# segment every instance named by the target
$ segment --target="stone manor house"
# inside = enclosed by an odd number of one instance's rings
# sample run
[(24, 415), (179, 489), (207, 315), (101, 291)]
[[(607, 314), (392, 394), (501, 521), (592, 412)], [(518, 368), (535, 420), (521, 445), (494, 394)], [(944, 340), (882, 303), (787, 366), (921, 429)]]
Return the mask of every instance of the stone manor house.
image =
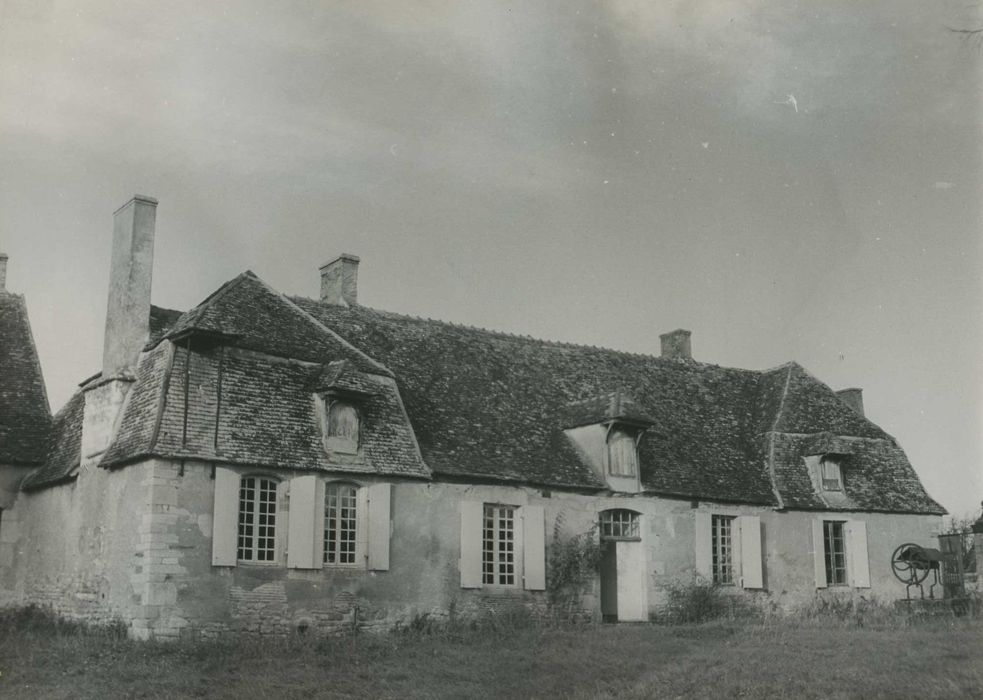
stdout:
[(688, 330), (666, 333), (658, 357), (540, 340), (374, 310), (357, 304), (357, 257), (345, 254), (320, 268), (320, 299), (283, 295), (247, 270), (185, 313), (150, 305), (156, 200), (137, 195), (115, 214), (103, 364), (52, 417), (22, 297), (5, 290), (6, 255), (0, 265), (0, 605), (43, 604), (68, 617), (97, 622), (123, 620), (135, 638), (170, 638), (185, 633), (327, 631), (346, 627), (383, 628), (421, 616), (473, 615), (521, 606), (543, 612), (551, 583), (547, 563), (554, 529), (566, 536), (595, 531), (605, 550), (596, 580), (585, 588), (580, 608), (597, 620), (646, 621), (665, 601), (667, 584), (700, 577), (754, 603), (788, 609), (828, 597), (891, 600), (905, 595), (888, 562), (893, 549), (905, 541), (931, 546), (944, 511), (926, 492), (897, 441), (864, 416), (860, 389), (834, 391), (793, 362), (765, 371), (726, 368), (693, 360)]

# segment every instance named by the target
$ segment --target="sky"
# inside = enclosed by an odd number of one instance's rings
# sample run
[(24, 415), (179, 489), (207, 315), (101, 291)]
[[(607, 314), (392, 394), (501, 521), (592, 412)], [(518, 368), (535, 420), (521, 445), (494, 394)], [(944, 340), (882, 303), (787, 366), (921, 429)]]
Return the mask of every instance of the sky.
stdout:
[(981, 75), (983, 48), (955, 30), (983, 27), (981, 8), (961, 1), (888, 0), (815, 2), (726, 0), (547, 0), (513, 5), (503, 0), (395, 2), (237, 2), (0, 0), (0, 250), (10, 255), (7, 290), (25, 294), (53, 410), (61, 407), (82, 380), (100, 369), (113, 211), (137, 192), (158, 198), (153, 302), (185, 310), (247, 268), (286, 294), (318, 295), (318, 266), (343, 251), (361, 256), (359, 302), (372, 307), (546, 338), (658, 355), (660, 334), (679, 327), (690, 329), (695, 359), (721, 365), (763, 370), (794, 359), (832, 388), (863, 387), (867, 415), (901, 442), (929, 492), (956, 515), (975, 510), (983, 497), (983, 294)]

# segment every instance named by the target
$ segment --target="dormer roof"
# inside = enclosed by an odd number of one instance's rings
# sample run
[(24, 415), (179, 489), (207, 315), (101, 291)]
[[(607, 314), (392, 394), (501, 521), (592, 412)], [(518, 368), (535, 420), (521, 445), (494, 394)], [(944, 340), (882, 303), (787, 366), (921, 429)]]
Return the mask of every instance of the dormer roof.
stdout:
[(572, 403), (563, 411), (562, 428), (572, 428), (591, 424), (610, 423), (615, 422), (644, 428), (653, 425), (655, 421), (636, 400), (623, 390), (618, 389), (595, 397)]

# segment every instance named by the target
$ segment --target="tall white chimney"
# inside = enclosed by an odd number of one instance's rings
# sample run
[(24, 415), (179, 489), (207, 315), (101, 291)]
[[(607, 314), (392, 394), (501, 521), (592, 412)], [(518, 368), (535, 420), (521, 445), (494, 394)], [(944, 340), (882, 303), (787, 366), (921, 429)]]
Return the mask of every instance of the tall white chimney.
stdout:
[(149, 337), (149, 325), (155, 226), (157, 199), (136, 195), (114, 213), (114, 229), (103, 359), (103, 378), (113, 377), (132, 367)]

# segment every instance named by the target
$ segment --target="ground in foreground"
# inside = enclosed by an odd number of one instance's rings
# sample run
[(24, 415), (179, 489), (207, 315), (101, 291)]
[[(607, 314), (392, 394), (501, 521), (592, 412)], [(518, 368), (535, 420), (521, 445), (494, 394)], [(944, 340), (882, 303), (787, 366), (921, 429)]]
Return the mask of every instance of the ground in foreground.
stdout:
[(310, 698), (314, 697), (507, 698), (791, 697), (802, 698), (903, 697), (983, 697), (983, 624), (980, 620), (938, 619), (859, 627), (853, 622), (821, 621), (759, 623), (723, 622), (683, 626), (622, 626), (459, 630), (325, 639), (294, 638), (277, 641), (223, 641), (165, 644), (132, 642), (113, 634), (51, 624), (29, 624), (10, 616), (0, 619), (0, 696), (8, 700), (23, 698), (186, 698)]

